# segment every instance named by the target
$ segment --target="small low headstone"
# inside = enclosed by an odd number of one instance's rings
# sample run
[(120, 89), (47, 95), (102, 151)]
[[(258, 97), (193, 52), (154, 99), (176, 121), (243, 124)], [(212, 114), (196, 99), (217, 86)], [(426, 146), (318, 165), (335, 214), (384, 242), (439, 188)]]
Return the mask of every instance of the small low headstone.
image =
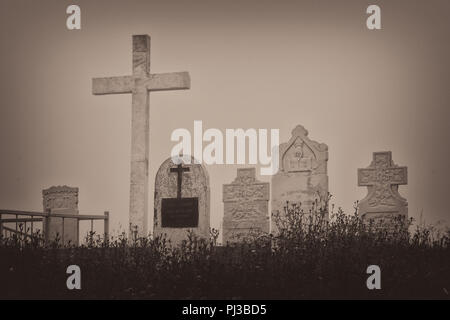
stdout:
[(44, 232), (47, 240), (54, 240), (59, 237), (61, 243), (78, 245), (79, 241), (79, 225), (77, 219), (71, 218), (52, 217), (52, 214), (75, 215), (79, 214), (78, 207), (78, 188), (74, 188), (66, 186), (54, 186), (42, 191), (43, 197), (43, 206), (44, 212), (51, 214), (44, 226)]
[(181, 163), (175, 164), (170, 157), (160, 167), (156, 175), (155, 182), (154, 213), (154, 236), (164, 235), (174, 244), (178, 244), (186, 238), (190, 229), (197, 235), (204, 238), (209, 238), (210, 228), (210, 199), (209, 178), (206, 170), (203, 165), (194, 162), (194, 158), (191, 158), (191, 164), (186, 164), (183, 160)]
[[(272, 178), (272, 213), (279, 213), (283, 218), (286, 202), (300, 204), (305, 213), (309, 213), (315, 204), (317, 203), (319, 207), (324, 205), (324, 201), (328, 200), (328, 177), (327, 173), (328, 151), (328, 146), (323, 143), (319, 143), (308, 138), (308, 132), (303, 126), (299, 125), (292, 131), (292, 135), (289, 141), (280, 145), (279, 150), (280, 159), (279, 164), (279, 171)], [(271, 226), (273, 232), (277, 232), (276, 223), (272, 219)]]
[(253, 237), (269, 233), (269, 217), (268, 212), (269, 190), (269, 183), (261, 182), (255, 179), (255, 168), (237, 169), (237, 178), (230, 184), (223, 184), (223, 191), (224, 212), (223, 225), (223, 235), (222, 242), (237, 242), (248, 237)]
[(388, 152), (374, 152), (372, 162), (369, 167), (362, 169), (358, 169), (358, 186), (367, 186), (368, 190), (367, 196), (358, 203), (358, 211), (361, 217), (365, 220), (380, 220), (378, 219), (386, 220), (398, 216), (402, 216), (407, 217), (408, 213), (408, 206), (407, 202), (398, 192), (398, 185), (407, 185), (407, 167), (395, 165), (392, 159), (392, 154), (389, 150)]

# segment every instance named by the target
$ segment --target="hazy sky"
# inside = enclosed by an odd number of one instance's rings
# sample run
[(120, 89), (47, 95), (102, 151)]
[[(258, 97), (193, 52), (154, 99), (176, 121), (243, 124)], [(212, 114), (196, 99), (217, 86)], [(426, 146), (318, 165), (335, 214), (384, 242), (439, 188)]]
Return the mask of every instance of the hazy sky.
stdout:
[[(354, 201), (366, 196), (366, 188), (357, 187), (357, 169), (370, 165), (373, 151), (391, 150), (396, 164), (408, 166), (408, 185), (399, 187), (400, 194), (408, 199), (410, 216), (417, 218), (422, 211), (427, 222), (450, 221), (447, 196), (450, 189), (449, 155), (450, 47), (450, 1), (317, 1), (213, 1), (124, 1), (0, 0), (1, 57), (0, 62), (0, 207), (5, 209), (42, 210), (41, 190), (52, 185), (67, 185), (80, 187), (79, 213), (97, 214), (110, 210), (113, 231), (128, 224), (131, 95), (92, 96), (90, 78), (131, 74), (131, 35), (148, 33), (152, 39), (151, 60), (153, 72), (190, 71), (192, 85), (189, 91), (158, 92), (150, 94), (150, 231), (152, 225), (154, 178), (160, 164), (169, 156), (174, 143), (170, 141), (171, 132), (178, 128), (193, 129), (193, 120), (203, 120), (203, 128), (280, 128), (280, 142), (286, 142), (297, 123), (306, 126), (312, 139), (329, 145), (329, 181), (334, 203), (350, 212)], [(207, 166), (211, 185), (211, 222), (213, 227), (220, 227), (223, 213), (222, 185), (234, 180), (237, 166)], [(77, 3), (82, 9), (82, 28), (79, 32), (66, 30), (66, 6)], [(379, 4), (382, 11), (382, 30), (368, 31), (365, 25), (367, 5)]]

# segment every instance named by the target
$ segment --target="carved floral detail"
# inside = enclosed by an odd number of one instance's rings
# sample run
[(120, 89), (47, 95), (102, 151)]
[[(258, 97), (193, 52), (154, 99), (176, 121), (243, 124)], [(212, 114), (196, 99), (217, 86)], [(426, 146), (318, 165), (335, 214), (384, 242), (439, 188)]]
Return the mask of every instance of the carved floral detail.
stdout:
[(381, 206), (395, 207), (400, 206), (404, 206), (406, 203), (402, 197), (398, 193), (397, 189), (398, 185), (402, 185), (407, 184), (407, 167), (400, 167), (394, 164), (391, 152), (374, 152), (371, 164), (368, 168), (358, 170), (358, 186), (367, 186), (369, 189), (369, 194), (362, 202), (360, 206), (365, 202), (369, 207), (374, 208)]
[(55, 186), (50, 188), (43, 191), (43, 204), (44, 210), (55, 209), (78, 209), (78, 188), (74, 188), (66, 186)]

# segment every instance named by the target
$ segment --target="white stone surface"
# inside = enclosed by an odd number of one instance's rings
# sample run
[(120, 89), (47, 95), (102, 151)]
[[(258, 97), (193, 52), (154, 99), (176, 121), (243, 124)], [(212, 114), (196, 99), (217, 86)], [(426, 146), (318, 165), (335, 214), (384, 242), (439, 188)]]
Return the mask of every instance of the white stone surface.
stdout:
[(190, 88), (190, 78), (188, 72), (154, 74), (150, 74), (150, 37), (147, 35), (133, 35), (133, 45), (132, 76), (107, 77), (103, 78), (94, 78), (92, 82), (92, 91), (94, 95), (132, 93), (132, 124), (130, 190), (130, 204), (129, 217), (130, 231), (138, 236), (147, 236), (148, 212), (148, 177), (149, 155), (149, 91), (177, 90)]
[[(328, 196), (328, 177), (327, 173), (328, 151), (328, 146), (323, 143), (319, 143), (309, 139), (307, 130), (303, 126), (299, 125), (292, 132), (292, 136), (288, 142), (280, 144), (279, 152), (280, 156), (280, 167), (278, 173), (273, 176), (271, 186), (271, 209), (272, 213), (277, 212), (283, 215), (286, 202), (301, 204), (305, 212), (309, 212), (312, 206), (315, 201), (323, 202)], [(271, 231), (277, 233), (276, 225), (272, 218), (271, 225)]]

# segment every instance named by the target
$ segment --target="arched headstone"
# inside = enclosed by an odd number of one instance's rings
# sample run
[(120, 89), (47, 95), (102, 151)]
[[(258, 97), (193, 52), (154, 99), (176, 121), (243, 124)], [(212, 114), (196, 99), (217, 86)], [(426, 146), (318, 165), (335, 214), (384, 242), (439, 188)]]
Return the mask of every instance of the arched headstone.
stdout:
[(156, 175), (155, 182), (154, 211), (154, 236), (165, 234), (173, 244), (177, 244), (187, 237), (187, 230), (191, 230), (197, 235), (205, 238), (209, 238), (210, 228), (210, 197), (209, 176), (204, 166), (195, 162), (192, 156), (190, 165), (184, 161), (176, 165), (171, 158), (163, 162)]

